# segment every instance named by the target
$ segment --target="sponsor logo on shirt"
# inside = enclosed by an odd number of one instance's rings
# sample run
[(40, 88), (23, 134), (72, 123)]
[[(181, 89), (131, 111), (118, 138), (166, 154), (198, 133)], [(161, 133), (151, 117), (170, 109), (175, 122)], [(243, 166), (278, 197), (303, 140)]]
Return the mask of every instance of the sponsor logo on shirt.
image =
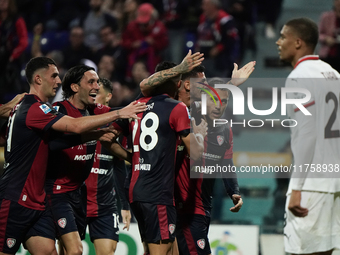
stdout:
[(209, 153), (207, 153), (203, 152), (202, 154), (202, 158), (211, 159), (220, 159), (221, 157), (221, 156)]
[(15, 245), (16, 241), (16, 239), (12, 238), (7, 238), (6, 243), (9, 248), (11, 248)]
[(65, 228), (67, 224), (67, 222), (66, 218), (61, 218), (58, 220), (58, 224), (61, 228)]
[(91, 171), (91, 173), (98, 174), (106, 175), (108, 171), (107, 169), (92, 168)]
[(46, 114), (50, 112), (51, 110), (51, 108), (45, 104), (43, 104), (38, 107)]
[(57, 111), (59, 111), (60, 106), (53, 106), (53, 108)]
[(86, 155), (76, 155), (74, 158), (74, 160), (83, 161), (87, 160), (92, 159), (93, 155), (94, 154), (88, 154)]
[(198, 244), (199, 248), (204, 249), (205, 245), (205, 240), (204, 239), (199, 239), (197, 242), (197, 246)]
[(154, 105), (154, 103), (150, 103), (152, 104), (146, 105), (147, 106), (147, 110), (149, 110), (153, 109)]
[(145, 171), (150, 171), (151, 169), (151, 164), (136, 164), (134, 168), (134, 171), (140, 171), (138, 170)]
[(97, 141), (95, 140), (90, 141), (86, 142), (87, 147), (88, 146), (92, 145), (96, 145), (97, 143)]
[(113, 156), (111, 155), (101, 154), (97, 154), (97, 158), (104, 161), (112, 161), (113, 160)]

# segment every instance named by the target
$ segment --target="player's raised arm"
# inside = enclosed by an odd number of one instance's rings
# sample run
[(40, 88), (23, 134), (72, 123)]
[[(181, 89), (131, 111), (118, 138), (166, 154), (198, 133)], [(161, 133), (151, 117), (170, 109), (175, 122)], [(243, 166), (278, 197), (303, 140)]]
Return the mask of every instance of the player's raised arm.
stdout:
[(79, 133), (83, 133), (100, 127), (113, 121), (117, 119), (121, 119), (138, 118), (136, 114), (145, 111), (147, 107), (146, 107), (145, 103), (132, 102), (127, 106), (119, 110), (114, 111), (94, 116), (89, 116), (78, 118), (73, 118), (65, 115), (60, 119), (52, 125), (52, 128), (57, 131), (66, 132)]
[(188, 53), (185, 57), (180, 64), (172, 68), (165, 70), (160, 71), (155, 73), (149, 77), (145, 79), (140, 83), (140, 87), (141, 91), (144, 96), (150, 96), (152, 92), (153, 87), (160, 85), (165, 81), (178, 75), (181, 74), (191, 71), (195, 67), (200, 65), (204, 59), (202, 53), (197, 52), (193, 54), (192, 53), (190, 49)]

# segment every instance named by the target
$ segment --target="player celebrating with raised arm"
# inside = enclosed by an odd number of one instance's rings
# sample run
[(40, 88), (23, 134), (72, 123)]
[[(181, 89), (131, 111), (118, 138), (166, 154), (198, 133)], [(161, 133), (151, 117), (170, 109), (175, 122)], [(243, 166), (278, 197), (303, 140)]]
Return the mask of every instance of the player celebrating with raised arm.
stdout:
[[(137, 219), (140, 233), (143, 241), (147, 243), (151, 255), (160, 254), (165, 254), (170, 248), (175, 236), (176, 216), (176, 211), (174, 205), (174, 187), (175, 157), (177, 140), (178, 136), (181, 138), (188, 150), (190, 150), (190, 123), (188, 111), (184, 104), (170, 98), (176, 94), (180, 80), (178, 74), (167, 78), (155, 93), (153, 97), (145, 97), (140, 99), (141, 102), (147, 102), (148, 109), (145, 114), (141, 114), (141, 120), (128, 123), (118, 123), (123, 131), (129, 130), (132, 134), (133, 153), (132, 166), (132, 175), (129, 192), (129, 198), (134, 214)], [(202, 141), (195, 139), (196, 145), (192, 150), (192, 154), (195, 159), (199, 158), (203, 148)], [(130, 128), (123, 128), (127, 126)]]
[[(176, 231), (179, 250), (181, 254), (211, 254), (208, 238), (208, 232), (210, 221), (210, 217), (212, 188), (214, 185), (214, 179), (190, 179), (190, 160), (189, 155), (181, 144), (178, 148), (176, 159), (176, 174), (175, 194), (178, 217)], [(182, 70), (186, 67), (186, 72), (182, 74), (181, 86), (178, 92), (178, 99), (183, 102), (189, 107), (193, 100), (200, 100), (200, 93), (196, 83), (190, 81), (191, 78), (200, 79), (200, 82), (206, 82), (203, 66), (197, 65), (196, 59), (192, 57), (191, 52), (189, 52), (180, 65), (182, 68), (175, 67), (175, 64), (169, 65), (168, 69), (161, 68), (159, 64), (156, 74), (145, 80), (140, 84), (144, 95), (148, 95), (153, 93), (157, 87), (162, 86), (160, 83), (167, 79), (167, 75), (173, 73), (177, 68)], [(243, 202), (239, 195), (238, 187), (236, 177), (232, 178), (225, 178), (224, 182), (227, 188), (228, 193), (231, 197), (235, 205), (230, 211), (237, 212), (241, 207)], [(247, 79), (254, 69), (255, 61), (252, 61), (239, 70), (236, 64), (233, 73), (233, 84), (240, 85)], [(230, 142), (232, 145), (232, 136), (230, 136), (228, 128), (225, 135), (222, 131), (220, 135), (231, 138), (225, 142), (228, 149), (228, 164), (232, 164)], [(214, 145), (209, 145), (209, 152), (215, 153)], [(203, 120), (197, 128), (193, 120), (193, 129), (202, 128)], [(220, 113), (223, 114), (226, 104), (221, 106)], [(218, 149), (222, 154), (226, 152), (221, 146)], [(195, 53), (196, 58), (200, 58), (201, 54)], [(215, 138), (211, 138), (206, 142), (210, 143)], [(205, 129), (203, 129), (202, 136), (206, 135)], [(216, 155), (220, 158), (224, 155)], [(221, 84), (224, 81), (219, 80)], [(211, 130), (213, 129), (210, 122)]]
[[(295, 120), (298, 124), (291, 128), (291, 146), (295, 167), (303, 167), (302, 173), (293, 173), (290, 182), (287, 194), (286, 209), (286, 223), (284, 229), (285, 252), (296, 254), (331, 255), (334, 248), (340, 248), (340, 218), (339, 214), (340, 204), (340, 182), (338, 176), (331, 176), (331, 167), (339, 166), (340, 144), (340, 133), (338, 129), (340, 125), (340, 116), (339, 111), (335, 110), (338, 106), (340, 91), (340, 74), (328, 64), (320, 60), (318, 56), (313, 54), (318, 41), (318, 28), (314, 21), (307, 18), (291, 19), (283, 26), (280, 37), (276, 42), (281, 60), (291, 63), (294, 69), (287, 78), (286, 85), (287, 89), (303, 88), (309, 91), (311, 95), (310, 100), (303, 105), (312, 115), (305, 115), (300, 108), (296, 108), (291, 105), (287, 105), (287, 112), (290, 118)], [(327, 171), (313, 173), (309, 168), (314, 164), (331, 166)], [(298, 100), (306, 96), (302, 93), (291, 93), (288, 98)]]
[(30, 92), (14, 108), (10, 115), (6, 135), (7, 139), (5, 149), (5, 163), (4, 172), (0, 180), (0, 254), (13, 254), (18, 251), (20, 244), (24, 242), (29, 251), (33, 254), (51, 254), (55, 249), (53, 236), (35, 236), (25, 240), (27, 233), (45, 212), (45, 192), (44, 188), (48, 155), (48, 145), (51, 129), (63, 132), (83, 133), (95, 129), (120, 117), (133, 118), (137, 117), (136, 113), (144, 110), (146, 106), (135, 104), (130, 106), (123, 111), (107, 113), (99, 116), (91, 116), (77, 119), (58, 113), (46, 103), (49, 98), (55, 95), (60, 80), (55, 62), (51, 59), (44, 57), (39, 57), (30, 60), (26, 67), (26, 77), (30, 87)]

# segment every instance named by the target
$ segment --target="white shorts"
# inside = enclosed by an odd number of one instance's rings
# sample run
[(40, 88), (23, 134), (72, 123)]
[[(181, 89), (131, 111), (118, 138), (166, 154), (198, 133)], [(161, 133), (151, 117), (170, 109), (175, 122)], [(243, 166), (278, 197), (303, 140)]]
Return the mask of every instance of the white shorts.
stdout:
[(290, 199), (290, 195), (287, 196), (285, 209), (286, 213), (285, 216), (284, 237), (285, 251), (289, 253), (298, 254), (308, 254), (316, 252), (322, 252), (337, 248), (338, 250), (340, 247), (340, 192), (336, 193), (328, 193), (316, 192), (302, 191), (301, 196), (301, 206), (308, 209), (309, 211), (307, 216), (302, 218), (294, 216), (288, 209), (288, 203)]

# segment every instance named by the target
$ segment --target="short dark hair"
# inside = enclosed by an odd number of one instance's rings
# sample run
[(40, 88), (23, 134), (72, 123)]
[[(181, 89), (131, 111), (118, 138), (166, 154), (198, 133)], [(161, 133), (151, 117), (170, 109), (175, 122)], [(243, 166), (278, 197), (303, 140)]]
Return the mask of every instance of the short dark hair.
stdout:
[(29, 84), (33, 84), (33, 76), (36, 71), (43, 68), (48, 69), (49, 67), (49, 65), (53, 65), (57, 66), (54, 60), (50, 58), (46, 57), (35, 57), (37, 58), (32, 58), (27, 64), (25, 70), (26, 79)]
[(315, 22), (308, 18), (302, 17), (304, 18), (298, 18), (289, 20), (285, 25), (289, 27), (294, 30), (298, 37), (302, 39), (307, 45), (308, 46), (314, 50), (318, 42), (319, 33), (317, 24)]
[(109, 79), (105, 78), (99, 78), (99, 84), (100, 82), (103, 86), (105, 91), (107, 91), (107, 92), (112, 94), (113, 88), (112, 82)]
[(184, 80), (182, 81), (192, 78), (196, 78), (198, 77), (198, 73), (203, 73), (205, 71), (205, 67), (202, 65), (200, 65), (194, 68), (189, 72), (182, 74), (181, 80)]
[(78, 65), (69, 69), (66, 73), (62, 81), (62, 85), (63, 93), (62, 91), (63, 96), (65, 99), (69, 98), (76, 93), (71, 89), (71, 84), (76, 83), (74, 84), (79, 84), (81, 80), (84, 75), (84, 73), (90, 70), (91, 70), (95, 71), (96, 70), (92, 67), (84, 65)]
[[(224, 84), (227, 82), (222, 79), (218, 77), (214, 77), (207, 80), (208, 85), (215, 88), (215, 85), (218, 84)], [(228, 98), (229, 100), (230, 92), (227, 88), (226, 88), (219, 88), (220, 90), (227, 91), (228, 93)]]
[[(157, 95), (165, 93), (171, 96), (174, 96), (178, 90), (176, 86), (179, 81), (180, 81), (181, 77), (181, 75), (178, 75), (174, 77), (167, 80), (160, 86), (156, 86), (153, 90), (152, 95)], [(167, 61), (164, 61), (156, 65), (155, 71), (157, 72), (169, 69), (175, 67), (176, 65), (175, 63)]]

